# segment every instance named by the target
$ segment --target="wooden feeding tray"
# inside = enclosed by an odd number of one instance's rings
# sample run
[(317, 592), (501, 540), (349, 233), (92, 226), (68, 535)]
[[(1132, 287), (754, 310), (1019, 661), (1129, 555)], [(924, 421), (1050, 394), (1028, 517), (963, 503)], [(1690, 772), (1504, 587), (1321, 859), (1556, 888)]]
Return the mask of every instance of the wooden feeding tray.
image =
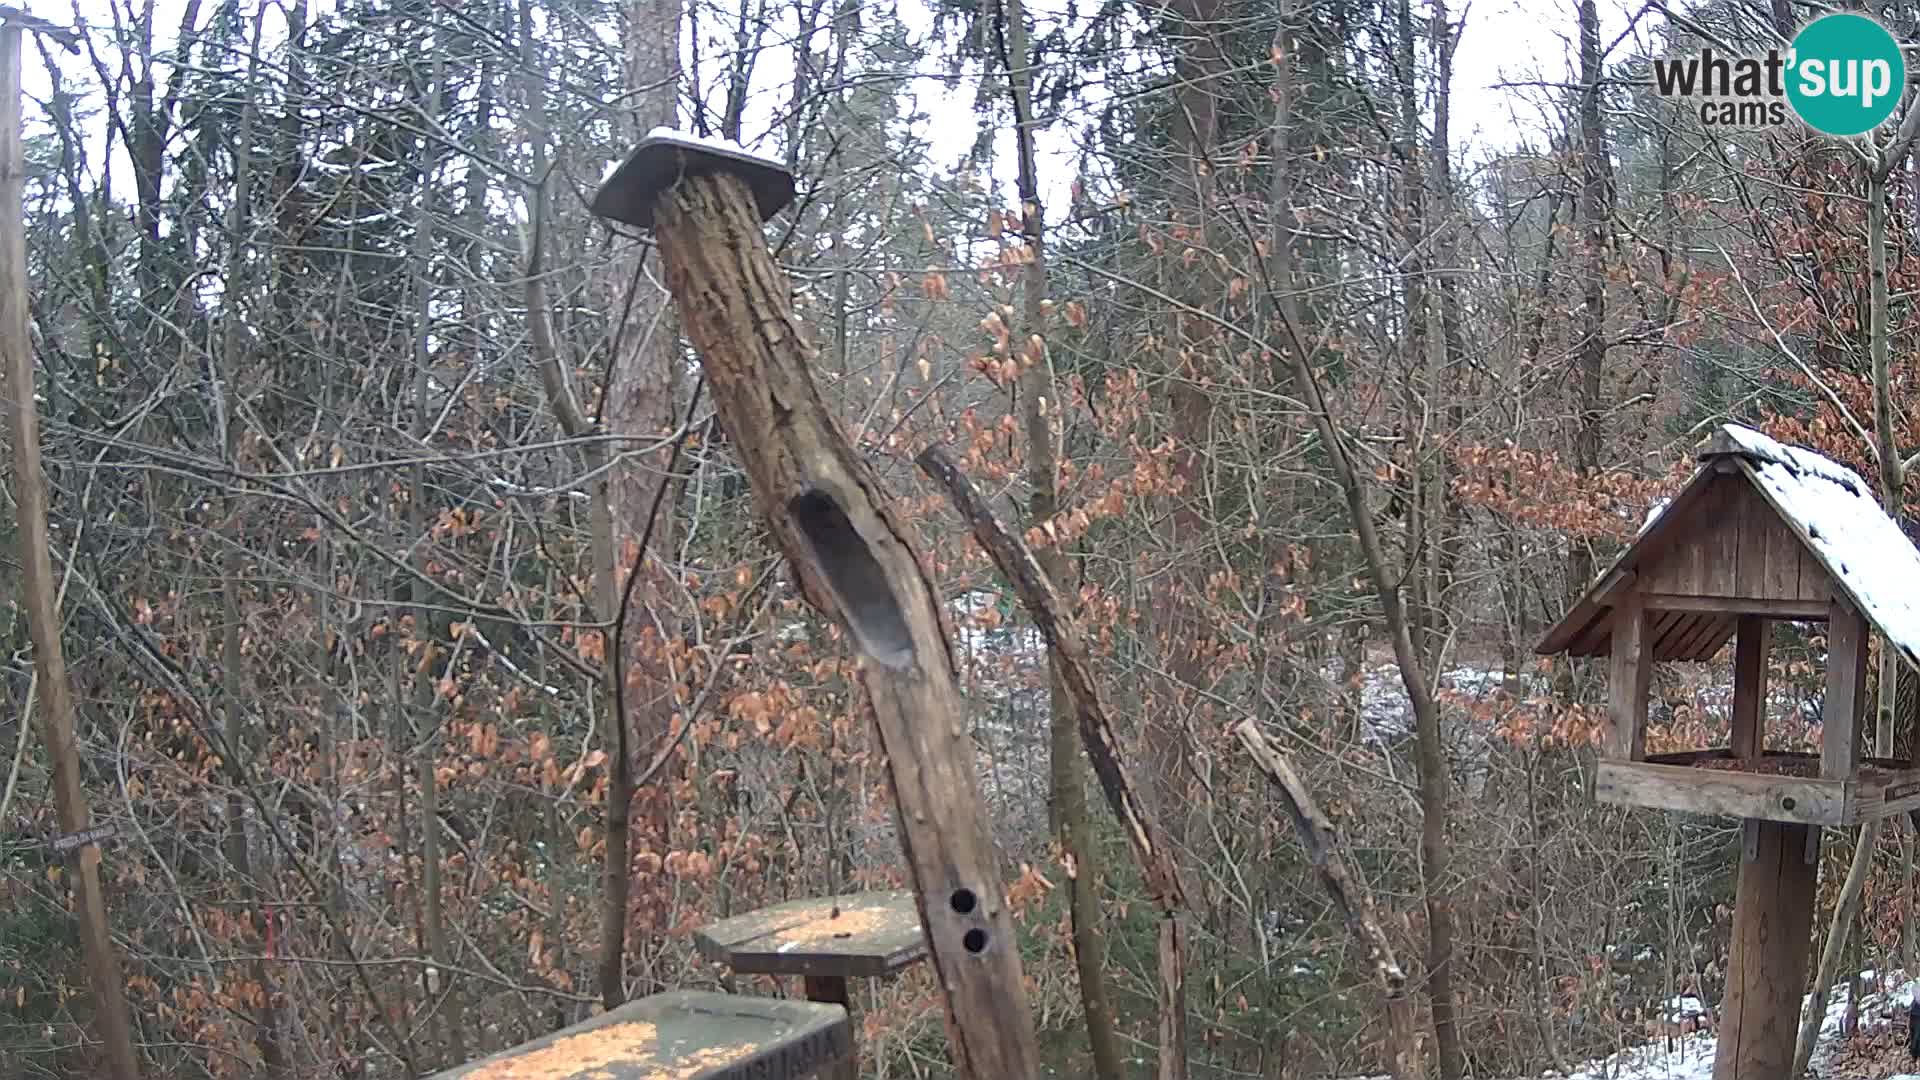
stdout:
[[(806, 999), (852, 1009), (848, 978), (888, 976), (926, 957), (928, 951), (921, 917), (912, 891), (878, 891), (790, 902), (723, 920), (695, 932), (695, 942), (703, 954), (743, 974), (801, 975)], [(851, 1054), (848, 1061), (827, 1074), (830, 1080), (852, 1080), (858, 1075), (857, 1056)]]
[(1649, 756), (1643, 761), (1601, 760), (1597, 771), (1595, 795), (1602, 802), (1694, 813), (1815, 825), (1852, 825), (1920, 808), (1920, 770), (1884, 758), (1866, 758), (1848, 778), (1822, 778), (1820, 755), (1772, 751), (1755, 757), (1736, 757), (1728, 747)]
[(706, 992), (678, 991), (653, 995), (483, 1060), (436, 1075), (435, 1080), (795, 1080), (816, 1076), (850, 1058), (851, 1030), (847, 1013), (837, 1006)]
[(847, 978), (891, 975), (926, 956), (926, 941), (912, 892), (891, 890), (795, 901), (724, 920), (694, 932), (696, 944), (708, 958), (727, 964), (737, 973)]

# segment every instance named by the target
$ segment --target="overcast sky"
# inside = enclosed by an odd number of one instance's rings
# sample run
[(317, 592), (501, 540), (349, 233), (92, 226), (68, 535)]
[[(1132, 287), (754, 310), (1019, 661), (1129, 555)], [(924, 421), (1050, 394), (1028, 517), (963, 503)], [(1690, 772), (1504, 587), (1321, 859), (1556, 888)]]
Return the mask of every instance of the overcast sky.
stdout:
[[(1552, 91), (1534, 87), (1514, 89), (1500, 83), (1563, 83), (1569, 79), (1574, 48), (1575, 0), (1453, 0), (1454, 18), (1466, 18), (1454, 64), (1452, 138), (1467, 167), (1524, 140), (1541, 143), (1547, 130), (1540, 104)], [(930, 117), (923, 130), (942, 165), (956, 164), (972, 145), (975, 129), (971, 87), (955, 93), (937, 80), (925, 79), (909, 85), (920, 111)], [(1063, 124), (1043, 133), (1042, 146), (1051, 163), (1042, 167), (1051, 190), (1042, 194), (1051, 216), (1066, 211), (1065, 186), (1071, 180), (1069, 132)], [(756, 70), (765, 101), (786, 101), (780, 73), (791, 66), (790, 56), (780, 49), (764, 55)], [(1603, 43), (1611, 45), (1627, 25), (1626, 0), (1600, 0)], [(1013, 141), (1006, 131), (996, 144), (995, 177), (1008, 199), (1012, 198)], [(36, 49), (28, 49), (22, 81), (28, 96), (44, 100), (49, 85)], [(931, 20), (925, 0), (897, 0), (903, 23), (918, 36), (930, 30)], [(178, 26), (183, 0), (157, 0), (156, 13), (162, 41)], [(91, 86), (95, 77), (84, 60), (56, 52), (72, 85)], [(103, 0), (77, 0), (80, 16), (96, 27), (111, 27), (112, 17)], [(41, 2), (34, 12), (61, 23), (73, 18), (63, 7)], [(309, 8), (316, 15), (331, 3), (317, 0)], [(127, 167), (121, 150), (114, 165), (119, 174)], [(38, 121), (38, 109), (29, 105), (30, 118)]]

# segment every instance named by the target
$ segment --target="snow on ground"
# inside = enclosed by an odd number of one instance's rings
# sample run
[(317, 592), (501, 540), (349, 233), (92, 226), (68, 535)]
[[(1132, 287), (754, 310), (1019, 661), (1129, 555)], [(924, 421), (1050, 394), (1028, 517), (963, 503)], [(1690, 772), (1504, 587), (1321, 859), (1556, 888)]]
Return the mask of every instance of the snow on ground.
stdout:
[[(1704, 1033), (1658, 1040), (1622, 1050), (1610, 1056), (1585, 1063), (1570, 1074), (1548, 1069), (1536, 1080), (1711, 1080), (1717, 1041), (1712, 1033)], [(1879, 1010), (1893, 1006), (1903, 1011), (1912, 1000), (1915, 984), (1896, 971), (1881, 977), (1869, 970), (1860, 977), (1877, 981), (1879, 991), (1864, 995), (1857, 1005), (1863, 1029), (1873, 1023)], [(1812, 1059), (1811, 1075), (1822, 1076), (1824, 1065), (1842, 1041), (1841, 1029), (1846, 1003), (1846, 986), (1842, 982), (1829, 993), (1819, 1041)], [(1670, 1002), (1669, 1007), (1699, 1006), (1698, 999), (1687, 997)], [(1920, 1075), (1904, 1074), (1886, 1080), (1920, 1080)], [(1385, 1076), (1350, 1078), (1354, 1080), (1391, 1080)]]

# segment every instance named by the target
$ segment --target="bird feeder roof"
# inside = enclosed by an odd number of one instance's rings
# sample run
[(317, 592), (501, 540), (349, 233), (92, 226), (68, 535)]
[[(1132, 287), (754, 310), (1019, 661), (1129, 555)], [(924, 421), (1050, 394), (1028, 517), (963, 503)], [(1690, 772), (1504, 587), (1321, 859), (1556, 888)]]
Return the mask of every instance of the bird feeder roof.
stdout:
[(655, 127), (641, 140), (627, 158), (611, 169), (590, 203), (593, 214), (647, 229), (653, 228), (655, 200), (684, 176), (717, 173), (735, 174), (747, 184), (763, 222), (792, 202), (795, 196), (794, 177), (785, 163), (776, 157), (752, 152), (731, 140), (682, 132), (666, 127)]
[[(1710, 593), (1696, 611), (1668, 610), (1654, 629), (1655, 660), (1708, 659), (1724, 645), (1741, 613), (1778, 614), (1776, 603), (1826, 595), (1854, 606), (1904, 662), (1920, 670), (1920, 552), (1879, 504), (1873, 488), (1851, 469), (1803, 448), (1785, 445), (1751, 428), (1730, 424), (1719, 427), (1697, 450), (1702, 465), (1678, 495), (1652, 513), (1634, 541), (1536, 647), (1542, 655), (1609, 656), (1614, 596), (1659, 578), (1676, 561), (1692, 557), (1695, 580), (1715, 580), (1728, 587), (1686, 590)], [(1798, 568), (1782, 575), (1773, 571), (1796, 562)]]

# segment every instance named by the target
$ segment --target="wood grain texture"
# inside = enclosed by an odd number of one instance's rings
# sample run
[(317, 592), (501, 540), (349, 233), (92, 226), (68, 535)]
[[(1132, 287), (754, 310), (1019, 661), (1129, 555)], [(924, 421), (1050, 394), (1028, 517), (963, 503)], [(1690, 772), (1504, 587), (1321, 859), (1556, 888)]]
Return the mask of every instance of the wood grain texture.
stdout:
[(1715, 816), (1759, 819), (1807, 824), (1836, 825), (1849, 823), (1851, 811), (1849, 781), (1788, 777), (1699, 768), (1691, 765), (1603, 760), (1597, 766), (1594, 797), (1601, 802)]
[(1615, 759), (1634, 761), (1643, 758), (1645, 753), (1645, 727), (1652, 660), (1647, 640), (1647, 619), (1637, 591), (1630, 589), (1615, 608), (1613, 643), (1609, 671), (1610, 729), (1608, 754)]
[(1863, 617), (1845, 602), (1835, 599), (1831, 605), (1828, 623), (1828, 652), (1822, 722), (1822, 776), (1829, 779), (1842, 779), (1853, 776), (1860, 763), (1860, 724), (1864, 694), (1864, 677), (1866, 669), (1867, 631)]
[(856, 893), (780, 904), (713, 923), (694, 932), (695, 945), (705, 955), (739, 973), (815, 976), (870, 977), (891, 975), (926, 958), (926, 938), (911, 891), (900, 890)]
[(1738, 624), (1735, 657), (1735, 673), (1731, 728), (1731, 746), (1735, 757), (1755, 758), (1764, 750), (1765, 700), (1765, 669), (1769, 634), (1767, 621), (1761, 617), (1749, 615), (1741, 617)]
[(916, 542), (865, 460), (855, 453), (808, 373), (817, 356), (793, 310), (789, 282), (770, 257), (749, 190), (731, 175), (686, 176), (655, 203), (656, 238), (685, 331), (700, 355), (721, 422), (750, 480), (756, 507), (813, 605), (850, 623), (857, 639), (882, 651), (861, 654), (861, 678), (869, 693), (895, 793), (901, 839), (937, 980), (943, 989), (951, 1055), (957, 1076), (987, 1078), (1038, 1076), (1038, 1054), (1013, 926), (986, 822), (954, 667), (942, 595), (923, 565)]
[(1721, 1016), (1714, 1072), (1715, 1080), (1778, 1080), (1791, 1074), (1800, 1009), (1810, 953), (1817, 868), (1806, 858), (1809, 826), (1768, 821), (1759, 823), (1755, 857), (1740, 866), (1726, 994)]

